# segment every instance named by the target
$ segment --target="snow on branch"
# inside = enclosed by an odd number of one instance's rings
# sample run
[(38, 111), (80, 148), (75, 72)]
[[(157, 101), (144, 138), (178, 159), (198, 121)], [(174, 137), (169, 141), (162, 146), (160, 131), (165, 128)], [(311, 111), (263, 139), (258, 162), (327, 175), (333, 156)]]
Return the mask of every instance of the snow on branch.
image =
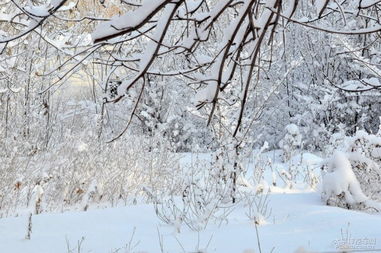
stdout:
[[(169, 3), (171, 3), (171, 0), (159, 0), (155, 1), (145, 0), (137, 10), (129, 12), (119, 17), (115, 17), (110, 21), (104, 22), (98, 25), (95, 30), (92, 34), (93, 41), (96, 43), (114, 38), (128, 33), (134, 31), (138, 29), (144, 25), (155, 15)], [(175, 4), (176, 0), (172, 3)]]
[[(0, 13), (0, 22), (7, 27), (6, 36), (0, 34), (0, 43), (6, 44), (34, 31), (47, 43), (53, 40), (48, 36), (61, 36), (61, 31), (54, 26), (58, 22), (70, 22), (65, 28), (69, 29), (73, 23), (81, 29), (71, 38), (81, 37), (80, 31), (88, 31), (89, 22), (97, 22), (95, 29), (87, 35), (89, 43), (79, 50), (73, 46), (73, 52), (68, 53), (61, 66), (54, 68), (54, 72), (64, 71), (63, 65), (69, 66), (65, 73), (61, 73), (48, 85), (48, 89), (58, 82), (63, 82), (82, 62), (94, 56), (96, 64), (101, 64), (116, 70), (119, 86), (114, 97), (105, 97), (106, 103), (120, 101), (137, 83), (149, 81), (152, 76), (161, 78), (178, 75), (197, 93), (195, 101), (197, 109), (205, 109), (209, 124), (214, 119), (216, 108), (223, 103), (234, 106), (234, 121), (231, 131), (235, 137), (240, 132), (242, 123), (252, 121), (245, 116), (250, 100), (253, 100), (262, 76), (278, 61), (280, 44), (284, 43), (288, 36), (280, 37), (293, 29), (287, 29), (295, 23), (308, 28), (334, 34), (349, 35), (369, 35), (381, 31), (381, 21), (377, 14), (381, 1), (377, 0), (335, 1), (320, 0), (303, 2), (303, 9), (299, 0), (221, 0), (217, 1), (197, 0), (148, 0), (113, 2), (113, 6), (118, 10), (109, 15), (104, 14), (108, 8), (106, 4), (90, 17), (81, 10), (65, 17), (54, 15), (58, 10), (71, 10), (78, 7), (70, 3), (64, 6), (67, 0), (53, 0), (48, 4), (36, 6), (32, 5), (21, 6), (16, 0), (12, 0), (7, 5), (12, 6), (14, 10), (7, 13)], [(375, 72), (377, 79), (381, 80), (377, 66), (357, 55), (356, 60), (361, 60), (370, 71)], [(360, 78), (360, 82), (368, 89), (378, 89), (379, 85), (364, 78)], [(44, 22), (54, 14), (53, 26), (42, 26)], [(232, 101), (227, 101), (226, 97), (229, 92), (237, 98)], [(81, 59), (77, 58), (78, 52), (88, 53)], [(107, 87), (107, 79), (101, 82)], [(127, 11), (123, 14), (114, 15), (121, 11)], [(5, 46), (1, 46), (0, 52), (4, 51)], [(89, 45), (91, 39), (94, 45)]]
[(118, 94), (123, 94), (127, 90), (133, 86), (139, 79), (141, 79), (148, 70), (158, 53), (165, 36), (171, 20), (182, 1), (177, 1), (177, 4), (172, 4), (166, 6), (160, 19), (158, 23), (154, 34), (147, 46), (145, 53), (141, 56), (140, 61), (140, 69), (138, 74), (132, 80), (128, 80), (122, 83), (122, 84), (118, 89)]
[[(24, 14), (28, 16), (32, 20), (30, 20), (28, 28), (24, 31), (16, 35), (6, 38), (0, 39), (0, 44), (9, 42), (20, 38), (28, 34), (33, 31), (40, 26), (45, 22), (47, 18), (51, 16), (63, 6), (68, 0), (51, 0), (50, 4), (39, 6), (32, 6), (28, 5), (23, 8), (14, 0), (11, 2)], [(12, 19), (18, 15), (20, 14), (15, 14)]]

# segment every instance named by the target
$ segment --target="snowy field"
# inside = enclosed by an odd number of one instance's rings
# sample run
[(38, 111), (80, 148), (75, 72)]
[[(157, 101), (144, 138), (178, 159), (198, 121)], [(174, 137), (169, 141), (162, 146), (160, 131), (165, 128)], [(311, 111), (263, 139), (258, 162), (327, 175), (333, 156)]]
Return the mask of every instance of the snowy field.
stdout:
[[(184, 227), (179, 233), (172, 227), (163, 224), (157, 219), (152, 205), (140, 205), (83, 212), (75, 212), (44, 214), (33, 217), (33, 232), (30, 240), (24, 240), (27, 224), (27, 217), (6, 218), (0, 220), (0, 238), (1, 252), (13, 253), (86, 252), (102, 253), (111, 252), (210, 252), (226, 253), (239, 252), (245, 253), (260, 252), (305, 252), (339, 252), (340, 247), (346, 247), (350, 249), (375, 249), (381, 249), (381, 216), (326, 206), (321, 203), (319, 194), (313, 192), (309, 193), (274, 193), (269, 196), (269, 205), (272, 210), (271, 215), (266, 224), (257, 226), (261, 251), (258, 248), (256, 228), (245, 215), (246, 209), (238, 206), (225, 223), (218, 226), (211, 226), (199, 233), (191, 231)], [(80, 242), (80, 251), (77, 250)]]
[[(303, 183), (303, 176), (299, 174), (299, 184), (294, 185), (293, 190), (281, 176), (283, 171), (289, 171), (290, 164), (297, 164), (311, 173), (307, 168), (311, 168), (312, 173), (319, 173), (318, 165), (322, 159), (312, 154), (306, 153), (293, 157), (289, 164), (280, 163), (280, 151), (272, 151), (262, 155), (260, 161), (270, 158), (273, 162), (271, 166), (273, 171), (265, 169), (261, 188), (270, 188), (271, 192), (266, 200), (267, 206), (263, 216), (256, 226), (251, 216), (247, 204), (243, 201), (235, 206), (229, 215), (222, 219), (218, 224), (212, 223), (204, 230), (196, 233), (185, 226), (173, 226), (165, 224), (156, 216), (154, 207), (151, 203), (98, 209), (91, 206), (87, 212), (71, 211), (60, 213), (44, 213), (32, 216), (32, 231), (30, 240), (25, 240), (28, 224), (28, 215), (22, 215), (18, 217), (0, 219), (0, 238), (1, 252), (11, 253), (90, 252), (96, 253), (117, 252), (205, 252), (230, 253), (277, 252), (281, 253), (294, 252), (345, 252), (342, 250), (369, 250), (376, 253), (381, 247), (381, 215), (349, 210), (325, 205), (321, 200), (320, 190), (313, 190)], [(209, 155), (192, 156), (188, 154), (182, 160), (182, 166), (198, 161), (211, 159)], [(248, 185), (254, 176), (248, 171), (245, 178), (240, 180)], [(255, 189), (246, 186), (244, 191), (249, 192)], [(272, 179), (277, 186), (269, 186)], [(252, 160), (249, 167), (254, 165)]]

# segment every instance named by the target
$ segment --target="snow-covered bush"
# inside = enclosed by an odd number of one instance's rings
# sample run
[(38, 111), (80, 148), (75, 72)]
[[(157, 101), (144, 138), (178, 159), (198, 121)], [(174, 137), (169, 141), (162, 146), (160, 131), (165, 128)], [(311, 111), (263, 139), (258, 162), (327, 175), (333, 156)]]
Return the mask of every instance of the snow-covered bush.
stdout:
[(261, 225), (266, 224), (266, 220), (270, 217), (272, 209), (269, 206), (269, 201), (268, 197), (270, 193), (271, 192), (267, 190), (267, 191), (259, 193), (246, 193), (244, 194), (245, 198), (244, 199), (246, 209), (247, 207), (246, 215), (249, 219), (250, 221), (256, 225)]
[[(189, 228), (195, 231), (199, 231), (203, 230), (211, 223), (220, 223), (224, 221), (232, 209), (233, 183), (231, 176), (221, 175), (221, 168), (216, 166), (218, 164), (214, 159), (210, 160), (196, 159), (190, 164), (184, 167), (184, 170), (179, 177), (182, 181), (180, 188), (174, 185), (169, 186), (180, 190), (180, 194), (175, 191), (170, 195), (166, 196), (156, 197), (157, 201), (155, 205), (156, 214), (162, 221), (173, 226), (176, 231), (180, 231), (181, 227), (185, 225)], [(236, 194), (233, 195), (237, 198)]]
[[(253, 164), (247, 165), (248, 156), (238, 155), (232, 142), (227, 141), (226, 145), (222, 145), (215, 153), (206, 159), (197, 158), (191, 161), (191, 163), (183, 167), (179, 177), (182, 181), (180, 188), (180, 195), (175, 191), (169, 196), (154, 197), (157, 201), (155, 205), (156, 214), (162, 221), (173, 226), (178, 232), (184, 225), (195, 231), (199, 231), (203, 230), (210, 224), (220, 224), (228, 221), (228, 217), (235, 207), (234, 203), (242, 203), (247, 209), (246, 216), (253, 222), (258, 225), (265, 223), (271, 211), (268, 205), (268, 195), (270, 191), (267, 183), (264, 179), (264, 170), (269, 166), (266, 159), (264, 164), (260, 164), (262, 160), (254, 162), (253, 174), (249, 181), (244, 175), (247, 168)], [(266, 142), (254, 155), (254, 159), (259, 158), (261, 153), (268, 147)], [(178, 187), (174, 185), (170, 187)]]
[(362, 191), (359, 183), (353, 171), (350, 162), (344, 153), (339, 151), (336, 151), (332, 158), (328, 162), (327, 167), (327, 171), (323, 171), (322, 177), (323, 181), (322, 188), (322, 199), (329, 205), (333, 205), (342, 207), (353, 208), (360, 205), (365, 203), (367, 200), (367, 198)]
[(168, 144), (162, 143), (154, 149), (150, 149), (150, 142), (158, 143), (158, 141), (136, 136), (127, 135), (119, 140), (109, 144), (99, 141), (94, 135), (94, 131), (86, 131), (81, 136), (75, 137), (69, 132), (63, 134), (61, 144), (56, 143), (49, 151), (40, 151), (30, 156), (24, 156), (15, 151), (7, 157), (0, 156), (0, 216), (17, 215), (25, 209), (32, 209), (37, 214), (42, 212), (75, 209), (85, 210), (94, 205), (107, 205), (130, 204), (137, 201), (144, 202), (150, 202), (154, 200), (148, 198), (143, 188), (150, 188), (163, 195), (169, 194), (169, 190), (180, 189), (177, 178), (179, 167), (178, 161), (179, 155), (169, 152)]
[(301, 147), (302, 141), (302, 137), (299, 130), (298, 126), (294, 124), (290, 124), (285, 127), (286, 133), (284, 137), (279, 143), (280, 148), (283, 150), (283, 157), (284, 161), (288, 161), (295, 153), (296, 150)]
[[(355, 174), (365, 194), (370, 198), (374, 200), (381, 200), (381, 187), (380, 189), (381, 181), (381, 132), (377, 133), (376, 135), (370, 134), (360, 129), (354, 136), (350, 137), (346, 136), (341, 133), (332, 136), (331, 140), (332, 146), (345, 152), (352, 166), (354, 174)], [(328, 148), (328, 152), (332, 152), (332, 148)]]
[(381, 166), (381, 131), (376, 135), (369, 134), (364, 131), (358, 131), (355, 135), (347, 140), (347, 145), (346, 150), (349, 159), (353, 167), (353, 169), (365, 193), (371, 198), (377, 200), (381, 200)]

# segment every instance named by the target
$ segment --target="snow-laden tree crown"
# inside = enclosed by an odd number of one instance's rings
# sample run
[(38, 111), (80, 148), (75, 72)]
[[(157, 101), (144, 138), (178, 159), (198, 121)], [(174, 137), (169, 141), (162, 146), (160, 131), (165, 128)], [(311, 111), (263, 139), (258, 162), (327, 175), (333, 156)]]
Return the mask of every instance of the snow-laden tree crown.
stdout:
[[(379, 87), (379, 67), (372, 64), (371, 52), (366, 50), (378, 43), (378, 33), (381, 28), (379, 10), (381, 3), (377, 0), (345, 1), (318, 0), (314, 1), (282, 0), (177, 0), (107, 1), (98, 2), (61, 0), (43, 1), (19, 1), (13, 0), (0, 2), (0, 53), (5, 59), (0, 66), (0, 70), (15, 65), (13, 56), (33, 50), (33, 54), (39, 54), (44, 46), (59, 55), (56, 61), (49, 57), (49, 67), (38, 61), (35, 73), (38, 77), (51, 76), (39, 93), (42, 94), (61, 85), (67, 79), (91, 61), (106, 67), (105, 74), (97, 78), (105, 93), (104, 106), (126, 99), (132, 100), (136, 105), (131, 108), (133, 114), (141, 101), (143, 90), (150, 89), (148, 83), (158, 78), (181, 79), (196, 91), (194, 103), (208, 114), (208, 123), (212, 121), (219, 106), (228, 122), (232, 136), (236, 136), (242, 129), (247, 129), (263, 110), (260, 105), (255, 111), (249, 109), (257, 102), (263, 106), (279, 86), (283, 85), (293, 70), (303, 63), (300, 57), (289, 58), (287, 64), (280, 63), (280, 59), (285, 59), (286, 49), (295, 46), (288, 43), (290, 37), (302, 31), (309, 34), (315, 30), (347, 37), (343, 43), (347, 54), (364, 62), (375, 78), (351, 78), (339, 84), (327, 74), (323, 79), (347, 91), (368, 91)], [(354, 45), (353, 39), (364, 36), (367, 40)], [(116, 79), (118, 83), (110, 95), (111, 81)], [(2, 80), (12, 80), (6, 73), (1, 72)], [(288, 69), (274, 74), (270, 73), (270, 69)], [(334, 43), (327, 40), (328, 46), (335, 47)], [(267, 80), (272, 83), (262, 86)]]

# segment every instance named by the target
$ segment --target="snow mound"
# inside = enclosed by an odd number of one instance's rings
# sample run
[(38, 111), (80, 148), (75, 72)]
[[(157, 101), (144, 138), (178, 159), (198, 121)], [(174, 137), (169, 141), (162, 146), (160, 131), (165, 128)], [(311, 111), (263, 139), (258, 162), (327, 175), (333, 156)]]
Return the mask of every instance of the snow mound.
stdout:
[(352, 169), (358, 180), (364, 193), (370, 198), (377, 201), (381, 201), (381, 190), (380, 186), (381, 182), (381, 131), (376, 134), (370, 134), (362, 130), (358, 130), (354, 136), (347, 136), (343, 135), (340, 137), (332, 136), (331, 141), (333, 149), (328, 152), (332, 152), (337, 149), (342, 150), (346, 153), (349, 160), (352, 166)]
[(344, 153), (337, 150), (334, 155), (328, 163), (328, 172), (323, 173), (322, 177), (323, 181), (322, 190), (322, 198), (328, 205), (332, 205), (332, 200), (336, 201), (345, 200), (345, 203), (348, 208), (356, 204), (364, 203), (368, 199), (362, 191), (359, 183), (352, 169), (352, 167), (348, 159)]

